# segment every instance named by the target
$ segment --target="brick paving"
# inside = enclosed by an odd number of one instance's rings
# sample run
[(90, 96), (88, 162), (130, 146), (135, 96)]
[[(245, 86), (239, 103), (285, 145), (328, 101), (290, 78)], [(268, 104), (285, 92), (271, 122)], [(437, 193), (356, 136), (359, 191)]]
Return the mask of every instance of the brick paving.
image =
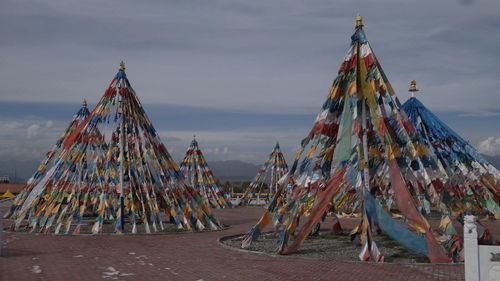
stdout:
[[(0, 280), (147, 280), (190, 280), (194, 281), (227, 280), (379, 280), (464, 280), (464, 265), (407, 265), (356, 263), (348, 263), (274, 257), (238, 251), (221, 247), (216, 240), (221, 237), (247, 232), (258, 219), (264, 210), (258, 206), (216, 211), (223, 224), (231, 225), (230, 229), (215, 232), (162, 235), (144, 235), (68, 236), (52, 236), (15, 233), (3, 233), (3, 257), (0, 257)], [(499, 223), (493, 222), (494, 231), (498, 236)], [(343, 225), (353, 224), (354, 220), (344, 220)]]

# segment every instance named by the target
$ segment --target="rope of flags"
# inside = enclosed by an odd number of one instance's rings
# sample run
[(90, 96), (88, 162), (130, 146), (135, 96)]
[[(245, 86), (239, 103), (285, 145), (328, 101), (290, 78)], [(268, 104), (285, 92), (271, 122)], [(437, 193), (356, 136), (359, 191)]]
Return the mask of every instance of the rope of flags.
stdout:
[(116, 232), (137, 232), (138, 225), (142, 226), (145, 233), (164, 230), (163, 217), (168, 217), (180, 229), (190, 230), (219, 229), (221, 225), (199, 193), (189, 185), (181, 171), (168, 152), (146, 114), (125, 73), (123, 61), (120, 69), (94, 109), (89, 113), (85, 106), (79, 111), (23, 190), (17, 197), (6, 216), (14, 219), (13, 230), (17, 230), (27, 221), (27, 226), (31, 231), (78, 234), (85, 224), (84, 218), (92, 218), (91, 232), (95, 234), (105, 232), (104, 226), (106, 222), (111, 222)]
[(231, 202), (225, 198), (224, 194), (215, 178), (211, 170), (206, 162), (201, 150), (199, 148), (198, 143), (194, 137), (186, 153), (186, 154), (180, 165), (180, 169), (186, 177), (187, 181), (201, 194), (206, 205), (215, 208), (227, 208), (232, 207)]

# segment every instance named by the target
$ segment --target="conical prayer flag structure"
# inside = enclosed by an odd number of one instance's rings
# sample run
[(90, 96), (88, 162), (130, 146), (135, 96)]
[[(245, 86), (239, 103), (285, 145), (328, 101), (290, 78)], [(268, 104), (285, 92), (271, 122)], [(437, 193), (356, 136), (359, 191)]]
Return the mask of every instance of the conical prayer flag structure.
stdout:
[(183, 172), (191, 186), (193, 186), (202, 196), (206, 204), (215, 208), (226, 208), (232, 206), (230, 202), (225, 198), (224, 194), (216, 180), (203, 155), (199, 147), (195, 137), (194, 136), (192, 141), (180, 166), (181, 171)]
[(119, 70), (102, 97), (90, 114), (78, 124), (72, 124), (57, 144), (61, 150), (51, 155), (54, 159), (30, 180), (24, 190), (16, 199), (8, 215), (15, 220), (13, 226), (14, 230), (19, 230), (27, 218), (27, 227), (32, 231), (63, 233), (79, 233), (82, 228), (88, 228), (92, 233), (111, 232), (129, 232), (136, 233), (139, 225), (147, 233), (164, 229), (163, 213), (169, 216), (179, 229), (219, 229), (219, 223), (212, 214), (209, 206), (205, 205), (200, 194), (185, 182), (185, 178), (161, 141), (145, 112), (126, 76), (123, 61)]
[(275, 194), (278, 190), (278, 183), (279, 179), (283, 177), (288, 171), (288, 167), (285, 159), (279, 145), (278, 141), (270, 154), (268, 158), (246, 190), (240, 201), (240, 205), (246, 205), (250, 203), (255, 194), (259, 194), (263, 191), (267, 189), (268, 194)]
[(500, 218), (500, 208), (494, 200), (496, 194), (500, 193), (500, 174), (498, 170), (486, 160), (466, 141), (450, 128), (419, 101), (414, 95), (415, 92), (419, 91), (416, 86), (416, 81), (412, 80), (409, 91), (412, 93), (412, 97), (405, 102), (402, 106), (414, 126), (423, 139), (427, 142), (431, 152), (437, 160), (438, 167), (446, 176), (435, 180), (434, 185), (440, 187), (443, 203), (450, 209), (456, 211), (463, 211), (465, 207), (464, 201), (469, 202), (477, 211), (487, 211), (499, 218)]
[[(360, 236), (364, 251), (360, 256), (361, 260), (383, 261), (383, 256), (372, 237), (372, 227), (377, 226), (386, 234), (411, 251), (425, 255), (433, 262), (451, 262), (436, 239), (428, 221), (419, 211), (417, 207), (422, 205), (424, 200), (438, 201), (439, 197), (432, 185), (432, 180), (441, 175), (434, 160), (404, 111), (364, 33), (362, 19), (358, 15), (355, 31), (351, 38), (351, 45), (312, 128), (307, 137), (303, 141), (287, 177), (281, 179), (279, 189), (289, 189), (291, 192), (278, 192), (259, 221), (242, 240), (242, 248), (249, 247), (268, 223), (274, 222), (279, 230), (278, 241), (280, 254), (289, 254), (295, 252), (326, 213), (331, 210), (344, 208), (347, 203), (361, 213), (360, 225), (351, 233)], [(391, 210), (397, 208), (405, 220), (399, 221), (394, 219)], [(307, 221), (299, 227), (299, 218), (307, 215)], [(290, 237), (294, 238), (293, 244), (288, 245)]]

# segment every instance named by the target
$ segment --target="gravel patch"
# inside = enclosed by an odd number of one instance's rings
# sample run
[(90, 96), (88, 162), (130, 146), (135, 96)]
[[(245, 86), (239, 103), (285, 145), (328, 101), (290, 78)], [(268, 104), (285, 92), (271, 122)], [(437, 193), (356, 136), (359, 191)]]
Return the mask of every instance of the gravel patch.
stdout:
[[(292, 257), (332, 261), (347, 262), (360, 262), (359, 255), (361, 251), (361, 247), (357, 247), (350, 239), (349, 231), (344, 230), (343, 234), (335, 234), (328, 230), (321, 230), (319, 236), (312, 236), (308, 237), (296, 253), (288, 256)], [(429, 263), (429, 260), (423, 255), (413, 253), (404, 248), (389, 237), (385, 235), (378, 235), (374, 233), (373, 237), (380, 251), (385, 256), (385, 262), (396, 263)], [(251, 246), (248, 250), (251, 251), (275, 254), (278, 247), (276, 234), (272, 233), (264, 233), (258, 240), (253, 242)], [(226, 239), (222, 239), (221, 243), (234, 248), (240, 248), (241, 236)], [(290, 237), (289, 246), (293, 242), (294, 237)]]

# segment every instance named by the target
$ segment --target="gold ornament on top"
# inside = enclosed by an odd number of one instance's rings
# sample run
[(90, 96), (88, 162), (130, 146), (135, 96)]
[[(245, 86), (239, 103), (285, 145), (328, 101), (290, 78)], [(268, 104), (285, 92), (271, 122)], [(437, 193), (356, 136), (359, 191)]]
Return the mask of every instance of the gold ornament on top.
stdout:
[(361, 15), (359, 13), (356, 17), (356, 28), (360, 28), (363, 27), (363, 23), (362, 19), (363, 20)]
[(126, 69), (125, 66), (125, 62), (122, 60), (120, 63), (120, 70), (123, 71)]
[(411, 92), (412, 96), (413, 98), (415, 94), (415, 93), (419, 91), (419, 89), (417, 89), (416, 84), (416, 80), (412, 80), (410, 83), (410, 87), (408, 91)]

